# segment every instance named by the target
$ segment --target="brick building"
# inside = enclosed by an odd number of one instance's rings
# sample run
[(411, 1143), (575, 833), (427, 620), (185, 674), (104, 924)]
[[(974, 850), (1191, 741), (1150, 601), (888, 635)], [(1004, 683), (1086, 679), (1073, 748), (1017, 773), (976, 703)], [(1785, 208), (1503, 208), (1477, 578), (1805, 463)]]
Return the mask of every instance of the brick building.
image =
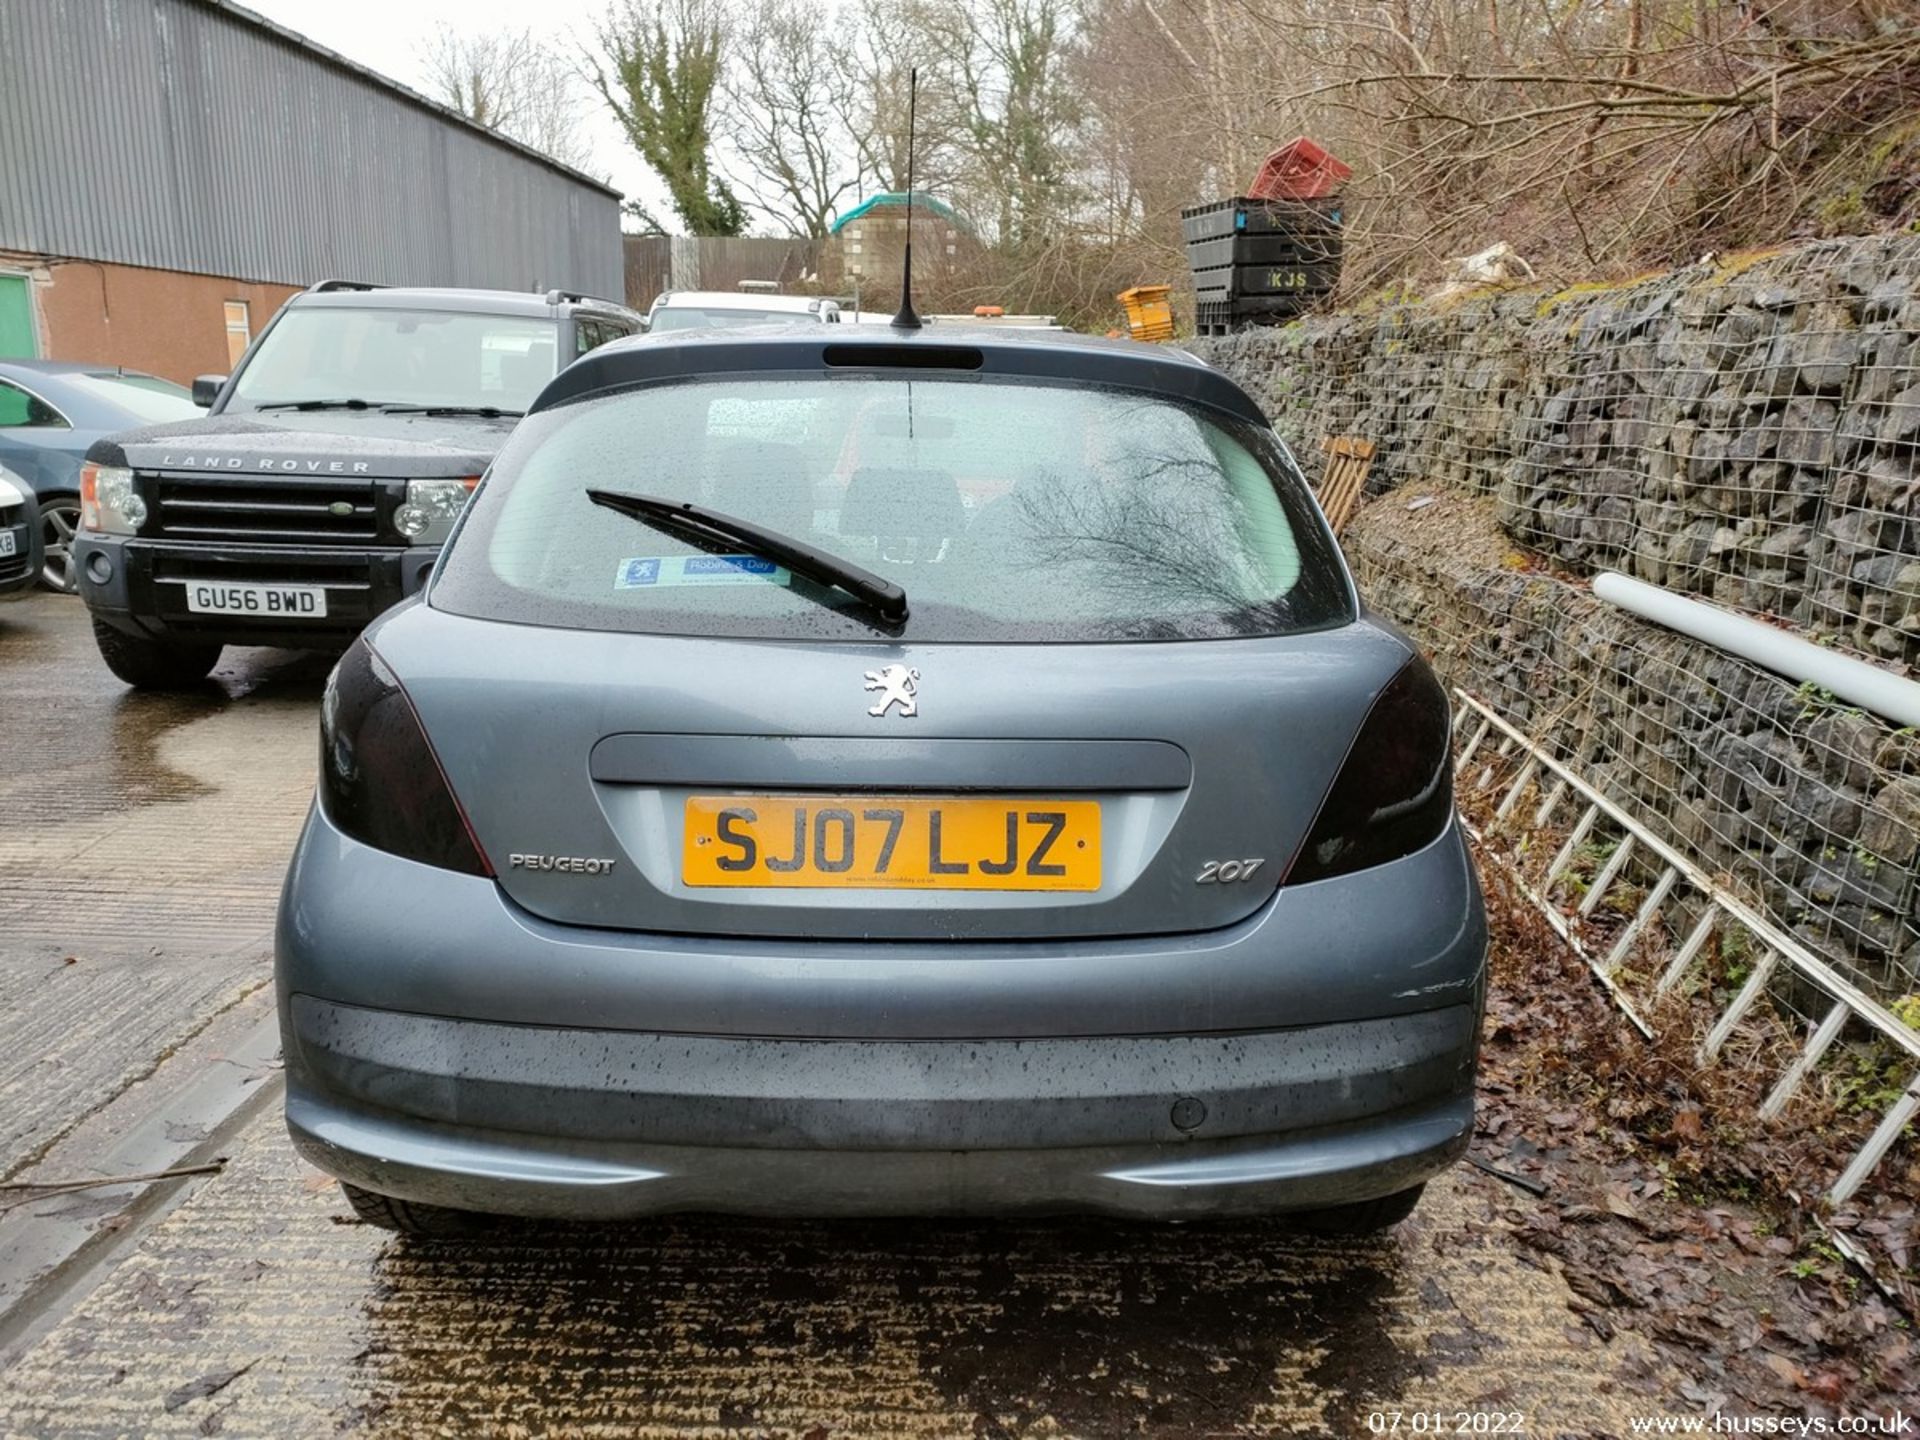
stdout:
[(385, 283), (577, 290), (617, 297), (623, 285), (618, 193), (226, 0), (0, 0), (0, 354), (123, 364), (185, 382), (197, 373), (225, 372), (291, 292), (330, 275)]

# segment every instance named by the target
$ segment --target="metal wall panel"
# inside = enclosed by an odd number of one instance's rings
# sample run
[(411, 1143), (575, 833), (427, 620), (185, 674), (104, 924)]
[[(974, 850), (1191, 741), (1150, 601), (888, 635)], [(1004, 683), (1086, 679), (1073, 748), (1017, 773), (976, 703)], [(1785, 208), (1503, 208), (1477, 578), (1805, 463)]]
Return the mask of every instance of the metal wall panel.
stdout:
[(299, 285), (332, 275), (378, 282), (524, 289), (558, 286), (618, 297), (623, 281), (617, 193), (476, 128), (223, 0), (0, 0), (0, 248)]

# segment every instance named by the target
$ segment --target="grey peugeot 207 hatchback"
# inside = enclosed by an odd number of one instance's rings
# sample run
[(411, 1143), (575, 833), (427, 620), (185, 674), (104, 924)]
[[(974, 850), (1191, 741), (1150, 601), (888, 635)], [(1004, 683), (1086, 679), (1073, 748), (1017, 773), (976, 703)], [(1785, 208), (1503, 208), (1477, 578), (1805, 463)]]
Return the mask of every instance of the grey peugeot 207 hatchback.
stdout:
[(1468, 1143), (1487, 943), (1479, 889), (1451, 802), (1449, 704), (1429, 668), (1399, 631), (1368, 614), (1296, 467), (1253, 401), (1221, 374), (1175, 349), (964, 326), (840, 335), (814, 326), (675, 333), (603, 346), (555, 378), (492, 465), (422, 595), (381, 617), (341, 660), (324, 693), (319, 792), (284, 885), (276, 960), (291, 1134), (369, 1221), (416, 1234), (467, 1233), (483, 1215), (614, 1219), (679, 1209), (819, 1216), (1079, 1210), (1174, 1219), (1293, 1211), (1323, 1229), (1391, 1225)]

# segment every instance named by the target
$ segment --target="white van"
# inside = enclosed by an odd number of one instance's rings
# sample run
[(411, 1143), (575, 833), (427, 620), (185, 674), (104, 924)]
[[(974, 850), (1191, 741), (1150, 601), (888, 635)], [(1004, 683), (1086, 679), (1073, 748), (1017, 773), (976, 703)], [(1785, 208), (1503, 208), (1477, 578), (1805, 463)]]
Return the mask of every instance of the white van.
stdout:
[(839, 302), (821, 297), (747, 292), (667, 291), (656, 298), (648, 314), (648, 332), (701, 328), (718, 328), (782, 322), (840, 323), (842, 318)]

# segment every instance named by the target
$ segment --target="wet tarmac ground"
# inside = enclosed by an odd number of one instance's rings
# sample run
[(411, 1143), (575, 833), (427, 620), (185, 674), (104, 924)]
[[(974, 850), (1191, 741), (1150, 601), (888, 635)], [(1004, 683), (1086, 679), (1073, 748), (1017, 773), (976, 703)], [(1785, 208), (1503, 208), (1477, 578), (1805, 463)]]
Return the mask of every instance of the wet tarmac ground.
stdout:
[[(99, 665), (79, 605), (47, 596), (0, 612), (0, 1182), (113, 1174), (110, 1147), (146, 1133), (218, 1147), (228, 1163), (143, 1210), (124, 1188), (0, 1208), (0, 1411), (0, 1435), (160, 1435), (979, 1436), (1343, 1436), (1382, 1433), (1381, 1411), (1440, 1412), (1446, 1427), (1404, 1419), (1399, 1433), (1489, 1433), (1508, 1416), (1528, 1435), (1611, 1436), (1681, 1382), (1630, 1332), (1604, 1341), (1576, 1324), (1564, 1282), (1511, 1241), (1497, 1217), (1501, 1183), (1464, 1168), (1434, 1183), (1415, 1218), (1385, 1238), (1342, 1242), (1295, 1235), (1276, 1224), (1158, 1227), (1096, 1221), (783, 1223), (688, 1217), (614, 1229), (527, 1226), (503, 1246), (420, 1248), (356, 1222), (330, 1182), (294, 1157), (281, 1129), (270, 1063), (239, 1074), (230, 1129), (165, 1135), (161, 1081), (182, 1070), (242, 1069), (238, 1036), (264, 1016), (274, 895), (311, 788), (314, 712), (326, 661), (234, 651), (204, 693), (171, 699), (128, 695)], [(8, 1240), (55, 1216), (91, 1227), (94, 1261), (27, 1272)]]
[(134, 695), (108, 673), (97, 654), (79, 602), (49, 595), (0, 606), (0, 1179), (6, 1178), (218, 1015), (270, 980), (271, 928), (278, 885), (312, 789), (315, 705), (327, 666), (314, 658), (234, 650), (203, 692), (186, 696)]

